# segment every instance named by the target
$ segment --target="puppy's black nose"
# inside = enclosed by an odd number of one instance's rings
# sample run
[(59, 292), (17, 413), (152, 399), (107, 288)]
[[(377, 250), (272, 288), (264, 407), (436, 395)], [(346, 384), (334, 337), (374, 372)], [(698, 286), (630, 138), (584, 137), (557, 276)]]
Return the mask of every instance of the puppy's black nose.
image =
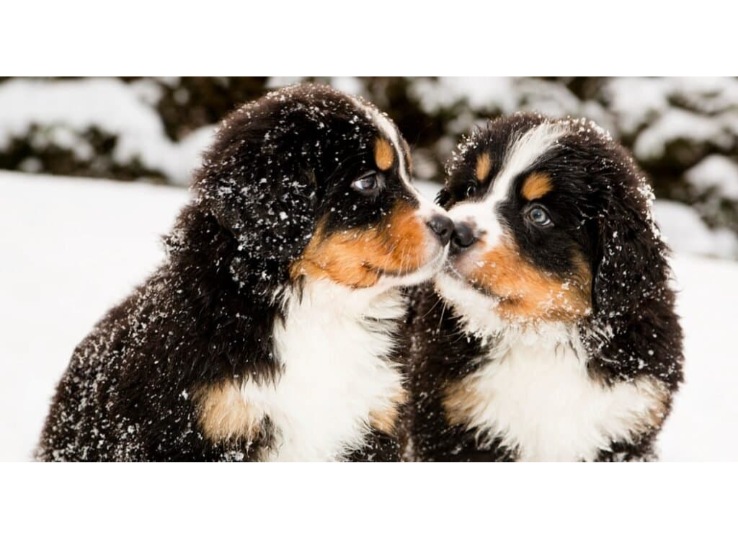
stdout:
[(462, 223), (456, 223), (454, 229), (452, 240), (452, 249), (457, 251), (465, 249), (475, 243), (477, 239), (472, 228), (468, 224)]
[(447, 217), (439, 214), (434, 216), (426, 223), (429, 227), (438, 237), (442, 245), (446, 245), (450, 240), (454, 227), (453, 221)]

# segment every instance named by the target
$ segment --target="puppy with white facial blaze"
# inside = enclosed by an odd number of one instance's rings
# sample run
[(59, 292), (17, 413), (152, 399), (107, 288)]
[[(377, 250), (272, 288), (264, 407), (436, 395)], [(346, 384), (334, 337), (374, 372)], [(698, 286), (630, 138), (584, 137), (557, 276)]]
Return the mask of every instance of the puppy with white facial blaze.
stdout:
[(438, 200), (456, 223), (448, 264), (432, 285), (421, 286), (413, 299), (410, 320), (413, 344), (410, 353), (411, 398), (407, 419), (409, 457), (417, 460), (560, 461), (646, 460), (656, 458), (655, 442), (682, 377), (682, 333), (674, 307), (666, 249), (650, 214), (651, 191), (631, 157), (601, 129), (587, 120), (552, 120), (538, 115), (520, 114), (490, 122), (463, 142), (449, 164), (447, 180)]
[(58, 388), (35, 455), (40, 460), (399, 460), (396, 426), (399, 410), (407, 398), (397, 354), (406, 307), (401, 287), (417, 284), (433, 276), (445, 262), (453, 225), (443, 210), (422, 199), (410, 181), (409, 149), (394, 124), (370, 104), (326, 87), (306, 85), (278, 90), (233, 112), (224, 121), (193, 182), (194, 199), (184, 208), (167, 240), (168, 254), (165, 263), (120, 305), (110, 311), (76, 350)]

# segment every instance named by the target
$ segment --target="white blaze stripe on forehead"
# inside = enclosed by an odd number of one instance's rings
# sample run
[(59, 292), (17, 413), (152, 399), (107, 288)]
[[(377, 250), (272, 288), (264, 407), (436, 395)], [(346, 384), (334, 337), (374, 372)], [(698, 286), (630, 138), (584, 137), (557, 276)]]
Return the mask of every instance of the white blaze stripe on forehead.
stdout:
[(516, 177), (534, 164), (552, 147), (565, 130), (558, 124), (544, 123), (529, 130), (513, 141), (507, 149), (501, 170), (494, 180), (493, 186), (484, 201), (468, 201), (457, 204), (449, 212), (449, 216), (456, 221), (463, 221), (471, 223), (478, 233), (482, 234), (487, 247), (491, 248), (499, 242), (504, 232), (501, 222), (497, 214), (499, 203), (510, 197), (513, 181)]
[(565, 129), (560, 124), (544, 123), (531, 129), (512, 142), (506, 153), (500, 173), (495, 178), (492, 189), (487, 199), (488, 203), (495, 206), (510, 195), (513, 179), (537, 162), (555, 143)]

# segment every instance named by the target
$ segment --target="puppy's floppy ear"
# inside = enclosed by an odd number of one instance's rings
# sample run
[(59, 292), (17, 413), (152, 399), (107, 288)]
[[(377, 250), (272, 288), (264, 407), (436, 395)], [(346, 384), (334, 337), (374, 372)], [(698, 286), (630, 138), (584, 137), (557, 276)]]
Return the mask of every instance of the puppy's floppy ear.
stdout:
[(314, 169), (300, 144), (310, 135), (283, 123), (283, 118), (270, 102), (257, 104), (238, 110), (226, 119), (215, 143), (204, 157), (204, 163), (196, 178), (197, 203), (216, 218), (219, 224), (233, 235), (238, 242), (239, 256), (248, 260), (253, 270), (268, 270), (274, 272), (299, 256), (312, 236), (315, 225), (316, 190)]
[(617, 180), (606, 183), (599, 194), (600, 201), (597, 205), (599, 209), (592, 219), (595, 225), (592, 296), (594, 315), (602, 321), (631, 318), (638, 315), (643, 306), (654, 301), (671, 300), (672, 293), (668, 288), (669, 269), (667, 259), (668, 249), (662, 241), (650, 211), (652, 196), (651, 190), (640, 177), (640, 173), (634, 166), (628, 173), (625, 181)]
[(595, 204), (589, 208), (596, 209), (590, 221), (594, 255), (592, 266), (593, 282), (592, 286), (593, 324), (583, 333), (585, 347), (589, 349), (591, 357), (588, 367), (605, 374), (606, 379), (632, 380), (637, 373), (649, 373), (664, 382), (673, 390), (681, 380), (682, 334), (678, 317), (674, 310), (675, 294), (669, 285), (670, 271), (667, 258), (668, 249), (663, 242), (651, 216), (650, 205), (653, 195), (638, 169), (626, 158), (610, 171), (609, 177), (598, 184)]

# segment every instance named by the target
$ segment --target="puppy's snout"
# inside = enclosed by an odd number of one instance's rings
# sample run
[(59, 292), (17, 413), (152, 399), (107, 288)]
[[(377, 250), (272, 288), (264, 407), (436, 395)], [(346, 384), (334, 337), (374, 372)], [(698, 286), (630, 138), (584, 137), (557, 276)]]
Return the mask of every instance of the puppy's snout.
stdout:
[(454, 228), (454, 222), (449, 218), (440, 214), (436, 214), (426, 223), (429, 227), (439, 239), (442, 245), (448, 244), (451, 238)]
[(452, 251), (457, 252), (465, 249), (474, 244), (477, 240), (477, 238), (474, 231), (470, 225), (462, 222), (460, 222), (455, 224), (451, 240), (451, 245)]

